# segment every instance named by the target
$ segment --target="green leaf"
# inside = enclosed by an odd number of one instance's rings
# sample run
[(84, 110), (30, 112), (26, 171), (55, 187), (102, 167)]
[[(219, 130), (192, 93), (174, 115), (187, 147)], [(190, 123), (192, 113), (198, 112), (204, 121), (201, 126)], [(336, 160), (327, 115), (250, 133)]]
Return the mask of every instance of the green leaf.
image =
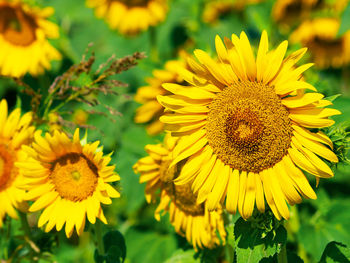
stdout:
[[(287, 251), (287, 262), (290, 263), (304, 263), (304, 261), (295, 253), (291, 251)], [(263, 259), (258, 262), (260, 263), (277, 263), (279, 262), (277, 257), (279, 256), (276, 253), (274, 256), (267, 258), (263, 258)]]
[(16, 103), (15, 108), (20, 108), (22, 112), (22, 102), (21, 97), (17, 95), (16, 99)]
[(103, 238), (103, 241), (105, 250), (105, 254), (101, 256), (96, 248), (95, 252), (94, 257), (96, 263), (104, 263), (102, 262), (111, 263), (122, 263), (125, 261), (126, 255), (126, 247), (125, 240), (123, 236), (120, 232), (115, 230), (116, 231), (111, 231), (105, 234)]
[(157, 263), (162, 263), (171, 256), (176, 249), (176, 240), (174, 235), (160, 233), (153, 231), (149, 231), (142, 228), (139, 229), (135, 227), (128, 229), (125, 235), (126, 242), (128, 249), (128, 259), (130, 263), (148, 262)]
[(350, 208), (349, 198), (339, 199), (326, 199), (324, 194), (318, 194), (318, 201), (311, 203), (317, 207), (315, 207), (316, 211), (312, 217), (306, 211), (300, 212), (300, 218), (310, 218), (303, 221), (297, 234), (298, 240), (299, 242), (314, 259), (320, 258), (325, 248), (329, 242), (336, 240), (345, 244), (350, 244), (350, 235), (349, 231), (350, 227), (350, 215), (348, 212)]
[(324, 98), (325, 99), (332, 102), (339, 97), (343, 95), (341, 94), (337, 94)]
[(304, 261), (295, 253), (291, 251), (287, 251), (287, 258), (288, 262), (297, 263), (304, 263)]
[(333, 241), (329, 243), (328, 244), (323, 253), (321, 258), (320, 263), (350, 263), (350, 248), (343, 244), (338, 242)]
[(195, 259), (195, 252), (194, 250), (190, 250), (184, 251), (181, 249), (177, 250), (176, 250), (173, 255), (169, 259), (164, 262), (167, 263), (194, 263), (199, 262), (199, 261)]
[(231, 225), (226, 226), (227, 237), (226, 238), (226, 247), (225, 245), (226, 251), (226, 258), (228, 261), (229, 262), (233, 262), (234, 260), (235, 241), (234, 230), (234, 224), (229, 224)]
[(341, 18), (341, 24), (338, 32), (338, 36), (342, 36), (346, 31), (350, 30), (350, 5), (349, 3), (347, 7), (344, 11)]
[(217, 247), (213, 249), (206, 249), (206, 248), (201, 251), (200, 252), (200, 263), (217, 263), (219, 260), (220, 255), (222, 254), (223, 248), (221, 247)]
[(105, 234), (103, 240), (106, 253), (106, 262), (109, 263), (117, 263), (124, 262), (124, 261), (126, 257), (126, 247), (125, 240), (123, 236), (120, 232), (115, 230), (116, 231), (111, 231)]
[(267, 233), (264, 230), (254, 227), (250, 221), (245, 221), (240, 217), (235, 224), (234, 230), (234, 234), (236, 238), (235, 247), (237, 258), (237, 262), (253, 263), (258, 262), (262, 259), (268, 257), (272, 256), (280, 251), (282, 245), (286, 243), (287, 233), (285, 229), (281, 224), (276, 230), (273, 230)]

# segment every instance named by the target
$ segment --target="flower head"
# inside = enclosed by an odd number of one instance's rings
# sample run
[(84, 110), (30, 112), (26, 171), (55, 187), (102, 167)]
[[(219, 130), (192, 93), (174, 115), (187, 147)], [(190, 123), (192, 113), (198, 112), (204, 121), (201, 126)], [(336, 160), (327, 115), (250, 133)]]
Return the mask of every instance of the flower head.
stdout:
[(333, 172), (321, 158), (334, 162), (339, 161), (332, 151), (332, 141), (321, 131), (311, 131), (307, 128), (317, 129), (330, 126), (335, 122), (327, 117), (341, 113), (337, 109), (323, 108), (332, 103), (323, 99), (323, 95), (317, 92), (305, 93), (307, 89), (317, 91), (314, 87), (301, 79), (302, 73), (313, 64), (295, 65), (307, 50), (305, 48), (294, 52), (285, 58), (288, 42), (284, 41), (274, 50), (269, 51), (267, 33), (263, 31), (256, 58), (244, 31), (239, 37), (233, 34), (231, 39), (225, 38), (225, 45), (217, 35), (215, 42), (218, 59), (214, 60), (201, 49), (194, 52), (198, 60), (188, 59), (191, 70), (182, 69), (180, 73), (190, 86), (184, 86), (176, 84), (163, 84), (164, 88), (174, 95), (158, 96), (159, 102), (167, 109), (161, 120), (172, 134), (181, 137), (173, 151), (175, 155), (169, 169), (183, 160), (191, 163), (187, 171), (184, 166), (181, 173), (175, 180), (175, 184), (180, 185), (193, 181), (192, 188), (199, 204), (207, 200), (209, 210), (213, 210), (226, 199), (226, 210), (234, 213), (237, 209), (245, 219), (251, 216), (255, 205), (262, 213), (265, 209), (265, 199), (277, 218), (289, 218), (288, 204), (292, 205), (301, 202), (301, 196), (314, 199), (316, 196), (301, 169), (319, 178), (328, 178), (333, 176)]
[(154, 26), (161, 22), (165, 19), (168, 7), (167, 4), (167, 0), (103, 0), (87, 0), (86, 2), (88, 7), (95, 8), (95, 15), (100, 18), (103, 17), (112, 29), (118, 29), (123, 35), (134, 35), (139, 33), (139, 32), (147, 30), (149, 26)]
[(322, 68), (334, 67), (335, 68), (350, 64), (350, 29), (341, 36), (337, 37), (340, 26), (340, 21), (336, 18), (316, 18), (314, 19), (305, 21), (290, 35), (290, 41), (294, 43), (298, 42), (309, 49), (312, 55), (312, 59), (317, 67)]
[(21, 112), (20, 109), (16, 109), (8, 115), (8, 108), (6, 100), (2, 100), (0, 103), (0, 204), (1, 202), (0, 211), (0, 227), (2, 227), (4, 217), (7, 214), (13, 218), (17, 219), (17, 214), (15, 208), (18, 208), (20, 204), (24, 199), (25, 191), (19, 187), (22, 177), (19, 171), (14, 164), (22, 158), (21, 145), (29, 144), (34, 132), (34, 127), (30, 125), (32, 118), (32, 113), (27, 113), (20, 117)]
[(79, 130), (77, 128), (71, 141), (65, 133), (55, 130), (53, 135), (46, 133), (44, 138), (40, 136), (40, 131), (36, 132), (34, 136), (34, 141), (31, 148), (27, 146), (23, 148), (27, 155), (26, 159), (16, 164), (22, 171), (25, 178), (23, 181), (24, 188), (28, 191), (26, 195), (26, 199), (35, 201), (29, 209), (30, 212), (43, 210), (38, 222), (38, 226), (41, 227), (47, 223), (45, 230), (48, 233), (55, 225), (58, 232), (61, 230), (64, 224), (67, 237), (71, 236), (75, 227), (79, 236), (83, 231), (85, 226), (86, 216), (93, 225), (98, 217), (103, 223), (108, 224), (102, 209), (101, 204), (111, 204), (111, 198), (116, 198), (121, 195), (108, 183), (117, 181), (121, 178), (114, 171), (115, 166), (109, 166), (110, 156), (104, 156), (98, 141), (91, 144), (87, 143), (82, 143), (79, 138)]
[(50, 61), (60, 59), (60, 55), (56, 49), (49, 44), (48, 38), (58, 38), (59, 34), (58, 26), (47, 20), (47, 17), (51, 16), (54, 10), (50, 8), (41, 9), (37, 8), (32, 8), (20, 1), (16, 1), (0, 0), (0, 75), (4, 75), (16, 77), (20, 77), (27, 73), (34, 75), (38, 75), (46, 69), (50, 69)]
[(203, 21), (207, 23), (214, 24), (222, 17), (235, 11), (240, 11), (246, 6), (251, 4), (255, 4), (260, 2), (263, 0), (211, 0), (206, 2), (203, 12), (202, 17)]
[[(195, 249), (204, 247), (212, 248), (220, 243), (220, 239), (225, 240), (226, 234), (223, 219), (221, 214), (222, 210), (220, 206), (216, 211), (209, 211), (204, 203), (197, 204), (196, 197), (192, 192), (190, 184), (182, 185), (175, 185), (173, 181), (181, 171), (181, 164), (174, 166), (169, 170), (169, 166), (172, 161), (173, 150), (178, 140), (168, 134), (165, 138), (164, 145), (160, 144), (154, 145), (146, 145), (146, 151), (150, 155), (139, 160), (134, 166), (135, 172), (140, 172), (140, 183), (146, 182), (145, 194), (147, 202), (155, 201), (156, 191), (161, 189), (161, 199), (155, 213), (156, 220), (160, 220), (161, 212), (169, 212), (171, 224), (175, 227), (175, 231), (181, 235), (185, 236), (188, 242), (192, 243)], [(220, 238), (216, 235), (218, 230)]]
[(288, 29), (306, 19), (310, 19), (313, 13), (317, 12), (330, 14), (337, 15), (347, 6), (348, 0), (327, 1), (317, 0), (276, 0), (273, 8), (272, 13), (274, 20), (286, 29)]

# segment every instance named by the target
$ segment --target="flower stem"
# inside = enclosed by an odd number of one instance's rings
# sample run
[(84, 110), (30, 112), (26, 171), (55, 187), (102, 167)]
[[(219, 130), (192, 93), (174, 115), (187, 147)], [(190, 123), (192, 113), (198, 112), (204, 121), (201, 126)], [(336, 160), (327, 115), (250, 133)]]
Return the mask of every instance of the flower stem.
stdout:
[(24, 231), (26, 236), (30, 241), (31, 237), (31, 231), (27, 220), (27, 216), (26, 214), (19, 211), (19, 215), (21, 222), (22, 228)]
[(288, 263), (287, 256), (287, 254), (286, 245), (283, 245), (280, 252), (277, 256), (277, 259), (278, 263)]
[(104, 255), (105, 254), (103, 241), (102, 232), (102, 224), (98, 219), (95, 224), (95, 233), (96, 237), (97, 249), (100, 255)]

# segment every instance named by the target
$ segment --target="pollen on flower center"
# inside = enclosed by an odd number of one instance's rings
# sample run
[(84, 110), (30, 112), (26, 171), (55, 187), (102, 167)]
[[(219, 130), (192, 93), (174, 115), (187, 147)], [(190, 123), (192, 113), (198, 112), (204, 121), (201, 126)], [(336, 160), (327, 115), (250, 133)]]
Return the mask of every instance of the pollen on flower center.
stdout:
[(24, 13), (21, 9), (17, 8), (13, 8), (6, 6), (0, 7), (0, 33), (4, 38), (6, 40), (15, 45), (23, 46), (27, 46), (31, 44), (36, 40), (35, 31), (37, 26), (33, 18)]
[(12, 171), (14, 168), (13, 163), (14, 165), (13, 156), (13, 155), (6, 146), (0, 144), (0, 190), (6, 186), (9, 182), (11, 179), (11, 175)]
[(84, 155), (80, 153), (69, 153), (54, 161), (52, 165), (52, 171), (50, 177), (53, 182), (55, 186), (56, 191), (60, 194), (61, 197), (72, 201), (81, 201), (86, 199), (93, 194), (96, 188), (98, 180), (98, 170), (91, 160), (90, 160)]
[(70, 173), (72, 174), (71, 175), (74, 180), (79, 181), (79, 180), (81, 176), (79, 172), (78, 171), (74, 171)]
[(208, 141), (214, 151), (225, 164), (241, 171), (254, 172), (259, 172), (274, 165), (286, 154), (291, 142), (292, 130), (287, 109), (281, 104), (281, 100), (276, 94), (273, 87), (267, 86), (261, 83), (245, 81), (236, 83), (232, 86), (225, 88), (210, 105), (210, 110), (206, 127)]
[(226, 133), (229, 141), (238, 147), (241, 146), (245, 147), (248, 149), (252, 149), (258, 144), (263, 132), (264, 127), (256, 114), (252, 111), (248, 109), (243, 110), (245, 111), (238, 111), (233, 115), (227, 118), (226, 123)]

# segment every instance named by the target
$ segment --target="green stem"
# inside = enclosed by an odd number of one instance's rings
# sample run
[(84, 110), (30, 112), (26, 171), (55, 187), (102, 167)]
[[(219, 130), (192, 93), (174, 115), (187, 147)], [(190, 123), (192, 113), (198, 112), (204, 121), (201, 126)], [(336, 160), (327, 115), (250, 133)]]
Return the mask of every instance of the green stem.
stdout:
[(157, 35), (156, 28), (152, 26), (149, 28), (150, 40), (150, 57), (152, 61), (156, 63), (159, 62), (159, 54), (157, 46)]
[(278, 263), (288, 263), (287, 256), (287, 254), (286, 245), (283, 245), (280, 252), (277, 256), (277, 259)]
[(19, 212), (19, 216), (21, 221), (22, 229), (24, 230), (25, 234), (28, 239), (31, 239), (31, 232), (27, 219), (27, 215), (25, 213)]
[(102, 232), (102, 224), (98, 219), (95, 224), (95, 231), (97, 247), (98, 251), (100, 255), (104, 255), (105, 254), (103, 241)]

